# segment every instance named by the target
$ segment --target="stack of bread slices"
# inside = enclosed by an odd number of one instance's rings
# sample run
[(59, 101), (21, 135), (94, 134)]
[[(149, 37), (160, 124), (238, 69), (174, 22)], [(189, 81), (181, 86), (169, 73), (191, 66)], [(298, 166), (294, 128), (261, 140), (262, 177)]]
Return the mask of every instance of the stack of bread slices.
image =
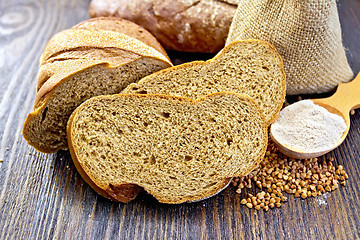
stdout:
[(70, 29), (57, 33), (48, 43), (40, 59), (40, 70), (38, 75), (37, 90), (34, 106), (34, 111), (28, 115), (24, 127), (23, 134), (28, 143), (41, 152), (52, 153), (62, 149), (67, 149), (66, 132), (66, 123), (74, 109), (87, 99), (99, 95), (119, 93), (128, 85), (139, 80), (145, 76), (171, 66), (172, 64), (165, 51), (153, 36), (143, 28), (127, 20), (103, 18), (86, 21)]
[(143, 188), (162, 203), (177, 203), (197, 201), (214, 195), (228, 185), (232, 177), (243, 176), (251, 172), (263, 158), (267, 143), (267, 126), (276, 119), (285, 98), (285, 76), (281, 57), (271, 45), (263, 41), (255, 40), (237, 41), (225, 47), (213, 58), (207, 61), (197, 61), (172, 67), (165, 52), (154, 40), (146, 42), (143, 38), (149, 39), (148, 35), (135, 36), (122, 28), (124, 20), (102, 18), (85, 22), (56, 35), (50, 41), (42, 56), (34, 112), (29, 114), (24, 127), (24, 138), (39, 151), (52, 152), (69, 147), (75, 165), (84, 180), (100, 194), (114, 201), (130, 202)]

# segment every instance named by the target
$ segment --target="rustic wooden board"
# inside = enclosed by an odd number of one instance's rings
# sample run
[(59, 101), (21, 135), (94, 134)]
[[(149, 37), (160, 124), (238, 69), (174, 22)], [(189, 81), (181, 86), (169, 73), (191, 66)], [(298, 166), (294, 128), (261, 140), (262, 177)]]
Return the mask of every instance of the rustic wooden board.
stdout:
[[(135, 201), (128, 204), (115, 203), (101, 197), (85, 183), (75, 169), (68, 152), (61, 152), (57, 154), (42, 154), (27, 145), (21, 134), (22, 126), (27, 114), (31, 111), (35, 93), (35, 81), (38, 69), (38, 59), (46, 43), (56, 32), (69, 27), (89, 17), (87, 11), (90, 0), (17, 0), (0, 2), (0, 159), (4, 161), (0, 163), (0, 239), (199, 239), (242, 239), (246, 238), (263, 239), (360, 239), (360, 212), (359, 208), (360, 188), (359, 184), (360, 152), (360, 113), (359, 109), (351, 119), (352, 126), (347, 139), (340, 147), (324, 157), (335, 157), (338, 164), (342, 164), (349, 175), (348, 185), (329, 194), (304, 200), (290, 196), (289, 200), (280, 208), (271, 210), (269, 212), (250, 210), (240, 205), (240, 198), (231, 186), (215, 197), (197, 203), (176, 205), (161, 205), (154, 199), (143, 192)], [(345, 45), (350, 64), (356, 74), (360, 69), (360, 0), (340, 0), (338, 4)], [(170, 54), (177, 63), (194, 59), (208, 58), (209, 55), (182, 54), (171, 52)]]

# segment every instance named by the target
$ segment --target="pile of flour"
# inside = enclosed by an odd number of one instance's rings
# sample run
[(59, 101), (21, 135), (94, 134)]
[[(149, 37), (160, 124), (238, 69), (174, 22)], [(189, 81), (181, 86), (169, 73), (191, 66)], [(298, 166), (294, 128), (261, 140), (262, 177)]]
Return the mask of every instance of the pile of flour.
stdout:
[(335, 114), (331, 113), (321, 106), (314, 104), (314, 102), (310, 100), (302, 100), (286, 107), (280, 112), (280, 116), (277, 122), (271, 125), (271, 132), (273, 136), (280, 144), (289, 148), (311, 153), (324, 151), (334, 147), (336, 143), (340, 140), (347, 127), (343, 118)]

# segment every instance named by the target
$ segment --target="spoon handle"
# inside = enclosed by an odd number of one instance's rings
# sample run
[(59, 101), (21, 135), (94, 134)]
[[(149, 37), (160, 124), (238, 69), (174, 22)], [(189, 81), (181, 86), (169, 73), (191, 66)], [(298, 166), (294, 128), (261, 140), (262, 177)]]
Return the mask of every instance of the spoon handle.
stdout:
[(316, 99), (316, 102), (323, 103), (325, 104), (333, 107), (339, 111), (345, 116), (348, 115), (350, 110), (360, 108), (360, 72), (356, 77), (355, 79), (350, 82), (346, 83), (340, 83), (336, 91), (331, 97), (327, 98), (320, 99)]

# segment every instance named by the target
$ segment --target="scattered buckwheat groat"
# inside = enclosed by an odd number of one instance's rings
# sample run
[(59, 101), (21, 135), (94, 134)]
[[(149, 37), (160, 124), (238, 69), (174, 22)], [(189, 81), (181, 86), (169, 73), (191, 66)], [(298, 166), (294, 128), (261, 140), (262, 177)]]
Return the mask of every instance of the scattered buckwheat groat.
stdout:
[(258, 210), (262, 209), (268, 212), (269, 208), (280, 207), (282, 202), (288, 201), (284, 193), (293, 194), (297, 197), (304, 199), (308, 197), (315, 197), (326, 192), (330, 192), (338, 188), (340, 184), (345, 186), (348, 176), (344, 170), (342, 165), (334, 166), (334, 158), (330, 158), (324, 161), (317, 158), (307, 159), (301, 160), (289, 158), (278, 151), (271, 139), (264, 159), (260, 166), (247, 176), (233, 179), (232, 184), (237, 187), (236, 192), (240, 194), (243, 188), (251, 188), (256, 185), (255, 194), (248, 193), (246, 198), (241, 199), (241, 203), (245, 205), (249, 208), (254, 208)]

